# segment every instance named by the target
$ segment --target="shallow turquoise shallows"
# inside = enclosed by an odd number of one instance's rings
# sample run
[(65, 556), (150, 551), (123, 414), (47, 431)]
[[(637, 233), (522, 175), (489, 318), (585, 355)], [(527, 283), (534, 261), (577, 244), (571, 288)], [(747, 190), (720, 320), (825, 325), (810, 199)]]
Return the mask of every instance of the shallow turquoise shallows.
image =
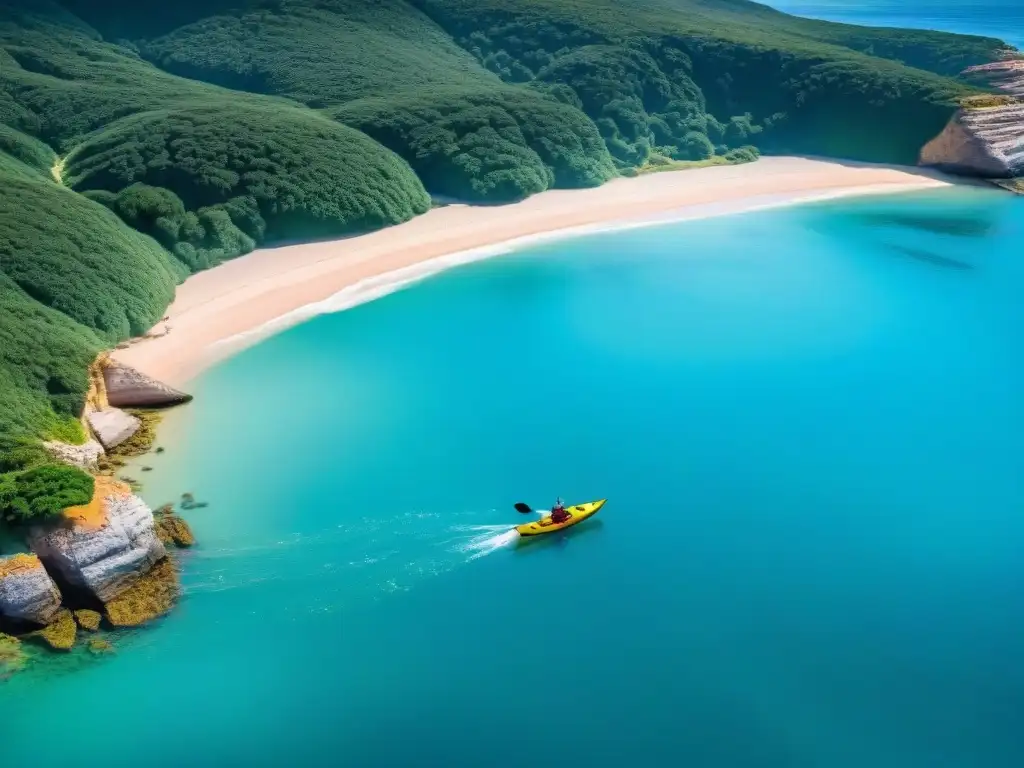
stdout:
[[(83, 758), (105, 766), (310, 765), (397, 766), (708, 766), (714, 768), (1020, 768), (1024, 763), (1024, 592), (1024, 253), (1024, 202), (984, 188), (804, 206), (567, 240), (458, 269), (349, 312), (317, 318), (242, 353), (195, 382), (196, 402), (172, 416), (162, 436), (167, 452), (147, 457), (146, 496), (155, 506), (190, 491), (210, 506), (186, 514), (202, 544), (183, 559), (186, 596), (179, 610), (155, 627), (119, 638), (116, 656), (94, 659), (84, 652), (16, 676), (0, 689), (3, 764), (32, 767)], [(517, 547), (508, 544), (516, 500), (544, 507), (560, 495), (571, 501), (609, 497), (601, 514), (560, 536)]]

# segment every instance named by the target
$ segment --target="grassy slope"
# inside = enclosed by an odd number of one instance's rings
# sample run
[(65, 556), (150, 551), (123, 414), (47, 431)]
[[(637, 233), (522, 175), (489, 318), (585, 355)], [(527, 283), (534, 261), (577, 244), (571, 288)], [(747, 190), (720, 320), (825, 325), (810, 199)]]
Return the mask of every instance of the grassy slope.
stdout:
[(547, 188), (597, 185), (621, 170), (726, 161), (728, 151), (752, 143), (767, 151), (814, 152), (877, 160), (911, 161), (919, 146), (941, 127), (965, 87), (945, 76), (990, 58), (997, 41), (921, 32), (876, 30), (801, 20), (740, 0), (189, 0), (157, 5), (129, 0), (0, 0), (0, 473), (39, 463), (38, 436), (78, 438), (87, 364), (98, 350), (147, 327), (161, 315), (179, 279), (248, 250), (267, 239), (339, 234), (399, 222), (427, 208), (426, 190), (483, 201), (514, 200)]

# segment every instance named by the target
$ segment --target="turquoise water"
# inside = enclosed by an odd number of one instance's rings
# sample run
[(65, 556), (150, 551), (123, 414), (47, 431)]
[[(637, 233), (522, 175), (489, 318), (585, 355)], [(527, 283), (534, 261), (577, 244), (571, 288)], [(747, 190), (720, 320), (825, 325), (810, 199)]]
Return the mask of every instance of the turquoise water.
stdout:
[[(5, 765), (66, 764), (63, 744), (106, 765), (615, 766), (1019, 768), (1023, 764), (1024, 532), (1024, 364), (1020, 343), (1024, 317), (1024, 201), (989, 190), (962, 189), (913, 196), (821, 204), (574, 239), (464, 267), (351, 311), (318, 318), (246, 351), (196, 381), (197, 401), (169, 420), (163, 455), (148, 457), (147, 497), (155, 506), (190, 490), (210, 506), (187, 514), (202, 544), (184, 560), (185, 600), (168, 620), (121, 639), (116, 657), (36, 667), (0, 687), (0, 731)], [(543, 506), (559, 494), (571, 500), (610, 497), (602, 514), (563, 535), (520, 547), (504, 546), (515, 500)]]
[(1024, 50), (1024, 4), (1018, 0), (773, 0), (765, 4), (796, 15), (860, 25), (926, 29), (994, 37)]

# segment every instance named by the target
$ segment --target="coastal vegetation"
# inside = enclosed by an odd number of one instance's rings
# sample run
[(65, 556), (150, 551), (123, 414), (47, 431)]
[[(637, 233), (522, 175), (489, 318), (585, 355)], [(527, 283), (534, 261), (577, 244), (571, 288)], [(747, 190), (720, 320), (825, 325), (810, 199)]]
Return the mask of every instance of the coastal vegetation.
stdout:
[(644, 166), (636, 170), (636, 174), (639, 175), (697, 168), (741, 164), (757, 160), (760, 155), (759, 151), (754, 147), (741, 147), (727, 152), (722, 155), (713, 155), (701, 160), (677, 160), (671, 157), (653, 152)]
[(158, 6), (126, 0), (0, 0), (0, 518), (20, 520), (49, 515), (92, 492), (84, 474), (55, 465), (39, 441), (84, 442), (80, 418), (89, 386), (88, 367), (98, 353), (155, 325), (185, 277), (268, 243), (358, 233), (406, 221), (446, 198), (491, 204), (518, 200), (546, 189), (595, 186), (619, 175), (752, 160), (760, 153), (807, 153), (908, 164), (977, 87), (953, 77), (966, 66), (991, 61), (1003, 45), (994, 39), (902, 30), (877, 30), (798, 19), (743, 0), (187, 0)]
[(10, 523), (24, 523), (61, 514), (65, 508), (88, 503), (93, 497), (95, 480), (91, 475), (71, 466), (52, 464), (44, 464), (27, 470), (0, 475), (0, 517)]

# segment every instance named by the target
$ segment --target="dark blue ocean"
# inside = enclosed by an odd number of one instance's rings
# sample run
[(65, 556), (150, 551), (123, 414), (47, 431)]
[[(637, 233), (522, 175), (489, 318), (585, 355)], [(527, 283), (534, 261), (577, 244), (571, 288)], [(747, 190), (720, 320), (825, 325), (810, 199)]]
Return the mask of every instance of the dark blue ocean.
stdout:
[(775, 0), (767, 4), (791, 14), (859, 25), (929, 29), (999, 38), (1024, 50), (1024, 2), (1020, 0), (909, 0), (905, 2), (898, 0)]

